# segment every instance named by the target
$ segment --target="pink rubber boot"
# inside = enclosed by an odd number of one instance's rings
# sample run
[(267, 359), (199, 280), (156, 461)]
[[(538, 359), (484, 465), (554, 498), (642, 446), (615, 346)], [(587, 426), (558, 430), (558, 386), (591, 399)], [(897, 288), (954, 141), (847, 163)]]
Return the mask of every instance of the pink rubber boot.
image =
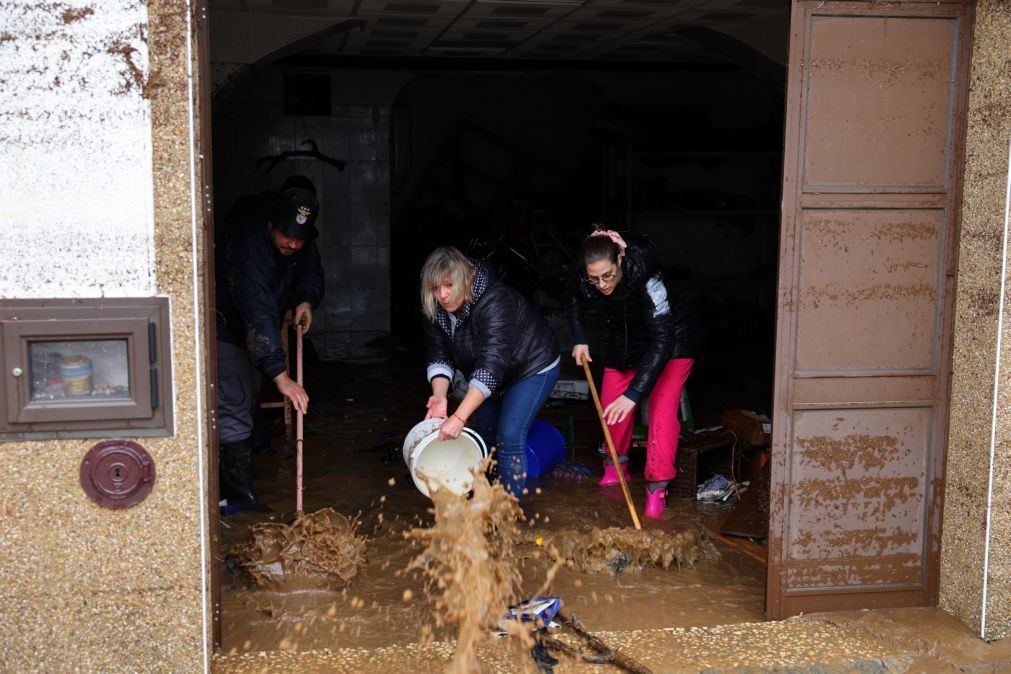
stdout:
[(663, 512), (665, 508), (666, 487), (658, 488), (655, 492), (651, 492), (648, 486), (646, 488), (646, 503), (644, 513), (646, 517), (658, 520), (662, 519)]
[[(607, 464), (604, 468), (604, 473), (602, 479), (598, 482), (598, 486), (603, 487), (615, 485), (620, 483), (618, 473), (616, 467), (612, 464)], [(622, 473), (626, 483), (631, 480), (626, 463), (621, 463)]]

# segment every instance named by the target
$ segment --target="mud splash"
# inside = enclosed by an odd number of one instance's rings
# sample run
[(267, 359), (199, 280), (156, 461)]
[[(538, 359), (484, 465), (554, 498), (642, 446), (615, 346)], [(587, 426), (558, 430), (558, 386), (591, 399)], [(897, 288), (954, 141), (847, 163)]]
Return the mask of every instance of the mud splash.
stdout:
[(434, 599), (436, 628), (459, 625), (456, 650), (447, 672), (462, 673), (481, 672), (475, 648), (501, 620), (510, 604), (516, 601), (522, 580), (515, 548), (521, 536), (516, 521), (522, 517), (522, 512), (515, 498), (506, 493), (500, 484), (491, 485), (485, 475), (486, 466), (482, 466), (475, 473), (471, 498), (440, 490), (432, 491), (435, 521), (431, 528), (416, 528), (404, 533), (405, 537), (425, 545), (424, 550), (408, 565), (408, 570), (419, 570), (426, 575), (426, 594)]
[(720, 555), (703, 526), (698, 526), (671, 533), (656, 529), (639, 530), (613, 527), (605, 529), (593, 528), (587, 531), (563, 529), (552, 535), (547, 542), (555, 546), (569, 568), (588, 573), (609, 573), (616, 576), (624, 572), (635, 572), (650, 567), (668, 568), (673, 565), (693, 567), (699, 559), (718, 560)]
[(247, 572), (259, 588), (284, 592), (308, 590), (338, 590), (348, 585), (365, 562), (366, 541), (364, 537), (355, 535), (359, 522), (357, 517), (350, 519), (330, 508), (324, 508), (316, 512), (300, 515), (290, 524), (268, 522), (255, 524), (250, 530), (251, 542), (233, 547), (228, 556), (231, 561)]

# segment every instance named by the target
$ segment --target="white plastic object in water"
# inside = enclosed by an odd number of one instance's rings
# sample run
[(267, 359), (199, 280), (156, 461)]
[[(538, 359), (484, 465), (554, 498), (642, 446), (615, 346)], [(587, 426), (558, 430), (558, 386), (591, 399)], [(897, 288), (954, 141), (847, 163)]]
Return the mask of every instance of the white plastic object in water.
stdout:
[(439, 429), (446, 419), (434, 418), (417, 423), (406, 435), (403, 447), (403, 456), (415, 485), (421, 493), (430, 497), (429, 486), (434, 490), (444, 488), (455, 494), (464, 494), (470, 490), (473, 479), (473, 472), (488, 455), (487, 447), (479, 434), (469, 428), (465, 428), (456, 440), (438, 441)]

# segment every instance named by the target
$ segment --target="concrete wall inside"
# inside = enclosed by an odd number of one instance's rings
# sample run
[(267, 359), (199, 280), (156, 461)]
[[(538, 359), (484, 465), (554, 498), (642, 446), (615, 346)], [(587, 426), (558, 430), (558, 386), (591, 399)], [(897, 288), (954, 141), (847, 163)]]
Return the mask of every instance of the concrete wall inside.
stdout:
[[(302, 172), (314, 181), (321, 195), (321, 240), (327, 288), (310, 337), (319, 356), (328, 360), (369, 356), (368, 341), (391, 330), (408, 342), (419, 334), (416, 277), (424, 257), (437, 245), (450, 242), (465, 248), (472, 240), (517, 242), (519, 221), (537, 212), (573, 251), (592, 221), (599, 221), (649, 234), (662, 248), (665, 265), (698, 296), (712, 292), (765, 310), (771, 324), (776, 240), (782, 93), (743, 72), (545, 72), (476, 73), (467, 71), (316, 69), (279, 65), (255, 70), (216, 100), (214, 119), (215, 203), (219, 222), (236, 196), (277, 187), (286, 176)], [(332, 92), (322, 114), (299, 114), (286, 109), (285, 87), (296, 77), (314, 74), (325, 77)], [(349, 163), (343, 172), (319, 160), (286, 159), (273, 164), (266, 158), (309, 148), (303, 142), (312, 139), (321, 153)], [(513, 280), (523, 290), (537, 278), (525, 273)], [(714, 316), (729, 313), (708, 303)]]
[(1001, 293), (1003, 273), (1006, 277), (1009, 170), (1009, 141), (1011, 137), (1011, 51), (1011, 6), (1001, 0), (983, 0), (978, 4), (973, 49), (961, 229), (949, 435), (942, 542), (940, 605), (990, 640), (1011, 635), (1011, 375), (1011, 341), (1008, 328), (1011, 311), (1007, 297)]
[[(327, 361), (360, 357), (367, 354), (366, 342), (389, 332), (390, 261), (390, 161), (389, 157), (390, 113), (393, 101), (407, 76), (359, 71), (320, 71), (332, 92), (328, 114), (294, 114), (285, 111), (285, 78), (290, 72), (277, 66), (263, 70), (216, 105), (214, 113), (214, 154), (215, 200), (217, 219), (221, 220), (237, 196), (267, 190), (277, 190), (284, 178), (299, 173), (312, 179), (320, 199), (319, 246), (324, 265), (326, 294), (318, 309), (309, 336), (318, 355)], [(343, 171), (324, 161), (307, 159), (260, 160), (287, 152), (309, 150), (306, 140), (314, 141), (321, 154), (347, 163)]]
[[(314, 181), (321, 195), (321, 247), (327, 290), (308, 339), (322, 360), (380, 357), (387, 346), (415, 348), (421, 333), (416, 274), (433, 247), (450, 242), (479, 257), (492, 251), (492, 262), (508, 282), (538, 301), (538, 308), (552, 319), (564, 344), (570, 342), (560, 296), (569, 259), (594, 221), (649, 235), (659, 247), (664, 269), (688, 293), (702, 319), (708, 359), (697, 364), (693, 399), (710, 401), (717, 419), (724, 406), (769, 410), (782, 133), (783, 85), (731, 67), (699, 71), (628, 66), (625, 70), (600, 71), (579, 69), (471, 71), (463, 60), (459, 69), (429, 69), (419, 60), (418, 67), (393, 71), (277, 65), (253, 68), (215, 99), (214, 121), (215, 207), (219, 224), (236, 196), (278, 187), (285, 177), (302, 172)], [(285, 88), (299, 77), (323, 76), (330, 96), (317, 114), (292, 111)], [(323, 161), (288, 158), (273, 163), (269, 158), (307, 149), (306, 140), (314, 140), (322, 154), (349, 163), (343, 172)]]
[(197, 300), (202, 294), (199, 241), (194, 228), (191, 186), (193, 161), (187, 53), (191, 32), (187, 22), (190, 7), (182, 1), (140, 3), (129, 0), (101, 2), (0, 2), (0, 80), (4, 81), (3, 121), (0, 125), (0, 258), (0, 296), (5, 298), (164, 297), (170, 298), (175, 425), (169, 437), (137, 438), (156, 462), (157, 480), (148, 499), (125, 511), (104, 509), (89, 499), (78, 480), (85, 452), (100, 439), (7, 442), (0, 445), (0, 509), (3, 513), (0, 573), (0, 671), (202, 671), (207, 665), (210, 614), (207, 598), (202, 402), (205, 367)]

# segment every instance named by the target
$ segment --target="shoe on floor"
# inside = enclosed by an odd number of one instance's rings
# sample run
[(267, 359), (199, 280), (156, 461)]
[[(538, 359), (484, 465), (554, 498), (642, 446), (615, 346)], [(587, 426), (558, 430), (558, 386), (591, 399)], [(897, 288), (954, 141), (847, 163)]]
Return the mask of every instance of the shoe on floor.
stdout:
[(733, 483), (720, 474), (714, 475), (704, 483), (698, 486), (696, 499), (703, 501), (708, 501), (721, 499), (727, 492), (733, 488)]
[[(610, 486), (620, 484), (619, 476), (616, 468), (612, 463), (604, 466), (604, 473), (602, 478), (597, 484), (601, 487)], [(621, 463), (622, 475), (627, 483), (631, 480), (626, 463)]]
[(646, 503), (644, 513), (646, 517), (658, 520), (662, 519), (663, 512), (665, 508), (666, 487), (658, 488), (655, 492), (651, 492), (647, 485), (646, 492)]

